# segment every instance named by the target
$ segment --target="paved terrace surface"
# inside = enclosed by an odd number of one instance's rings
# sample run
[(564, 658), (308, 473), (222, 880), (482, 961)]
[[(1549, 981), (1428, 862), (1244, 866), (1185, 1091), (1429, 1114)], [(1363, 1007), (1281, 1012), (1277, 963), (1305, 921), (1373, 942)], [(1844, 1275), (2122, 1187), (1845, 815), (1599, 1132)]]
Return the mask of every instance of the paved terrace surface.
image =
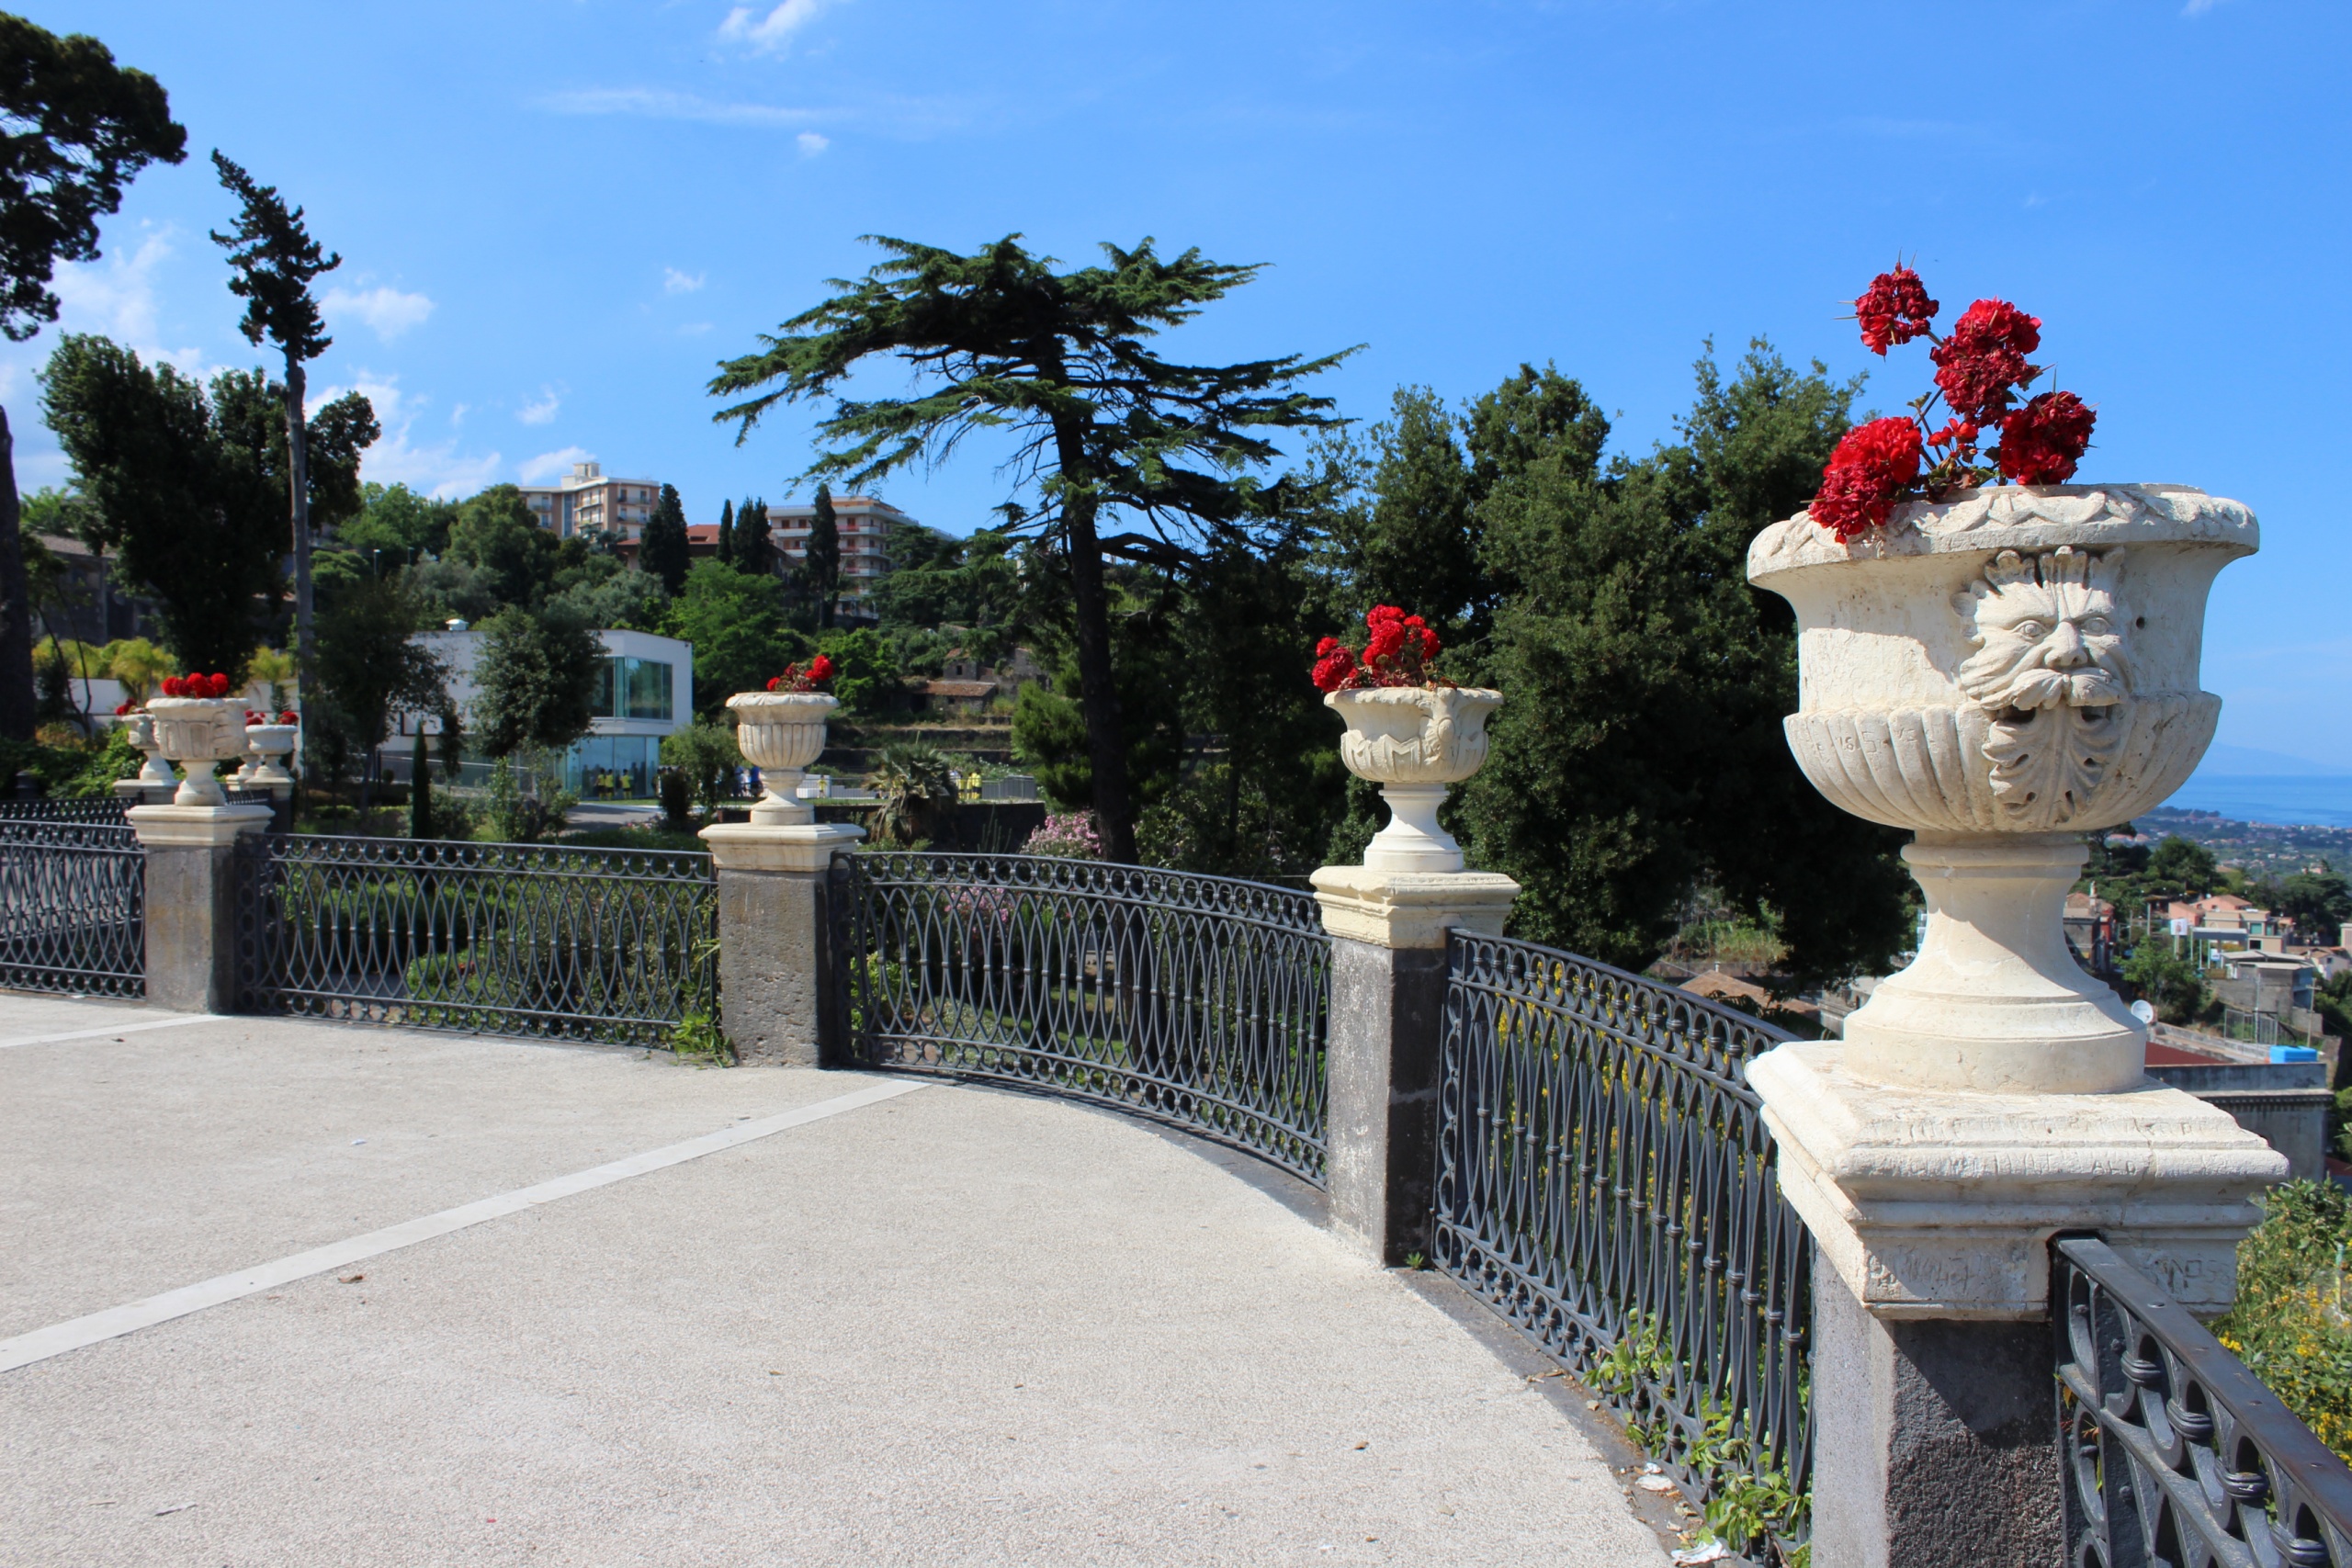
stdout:
[[(1577, 1416), (1426, 1286), (1358, 1259), (1238, 1161), (1115, 1116), (1047, 1100), (935, 1083), (842, 1110), (843, 1098), (914, 1080), (808, 1071), (691, 1069), (660, 1056), (276, 1020), (175, 1018), (132, 1006), (0, 995), (0, 1560), (11, 1564), (1389, 1563), (1651, 1565), (1667, 1558)], [(729, 1130), (745, 1142), (601, 1182), (300, 1280), (243, 1272), (212, 1305), (125, 1333), (56, 1325), (389, 1227)]]

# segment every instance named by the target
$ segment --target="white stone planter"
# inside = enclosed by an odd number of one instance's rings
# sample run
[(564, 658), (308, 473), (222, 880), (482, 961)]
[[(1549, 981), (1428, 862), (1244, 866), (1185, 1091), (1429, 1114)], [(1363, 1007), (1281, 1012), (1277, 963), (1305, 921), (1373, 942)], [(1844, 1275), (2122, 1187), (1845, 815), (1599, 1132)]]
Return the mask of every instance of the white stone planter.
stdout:
[(830, 694), (740, 693), (729, 698), (728, 706), (738, 715), (738, 746), (747, 760), (761, 770), (765, 795), (750, 811), (752, 822), (763, 824), (805, 823), (814, 820), (814, 810), (795, 797), (803, 770), (817, 761), (824, 750), (828, 717), (838, 703)]
[(180, 765), (185, 773), (172, 804), (183, 807), (224, 807), (228, 802), (213, 770), (215, 763), (238, 757), (245, 749), (243, 698), (153, 698), (147, 705), (161, 754)]
[(295, 782), (285, 763), (299, 740), (300, 726), (281, 724), (246, 725), (243, 731), (252, 761), (241, 773), (242, 782), (253, 787), (289, 786)]
[(143, 710), (127, 716), (124, 722), (128, 742), (144, 754), (145, 760), (134, 782), (144, 786), (175, 786), (178, 782), (157, 739), (152, 716)]
[(2086, 854), (2080, 837), (2160, 804), (2188, 777), (2212, 737), (2221, 700), (2198, 686), (2207, 592), (2222, 565), (2258, 547), (2256, 522), (2243, 505), (2176, 486), (1994, 487), (1899, 508), (1882, 536), (1842, 545), (1803, 513), (1763, 531), (1749, 549), (1749, 580), (1789, 599), (1800, 622), (1801, 708), (1785, 721), (1792, 751), (1811, 783), (1841, 809), (1917, 834), (1905, 853), (1928, 898), (1929, 927), (1917, 959), (1846, 1021), (1845, 1069), (1865, 1080), (1918, 1088), (2058, 1093), (2116, 1090), (2141, 1081), (2146, 1033), (2110, 990), (2075, 964), (2062, 934), (2063, 900)]
[(1442, 687), (1385, 687), (1337, 691), (1324, 698), (1348, 726), (1340, 745), (1343, 762), (1354, 774), (1380, 784), (1392, 818), (1367, 847), (1363, 863), (1367, 868), (1399, 872), (1459, 873), (1464, 865), (1459, 845), (1435, 820), (1450, 785), (1472, 776), (1486, 761), (1489, 745), (1484, 724), (1502, 700), (1500, 693), (1485, 689)]

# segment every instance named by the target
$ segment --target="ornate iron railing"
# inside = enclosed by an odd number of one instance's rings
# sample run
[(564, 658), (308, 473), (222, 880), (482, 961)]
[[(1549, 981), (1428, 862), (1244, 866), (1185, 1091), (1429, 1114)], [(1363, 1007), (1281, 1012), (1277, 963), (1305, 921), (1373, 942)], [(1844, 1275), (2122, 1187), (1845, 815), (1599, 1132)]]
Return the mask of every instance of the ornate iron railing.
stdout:
[(1325, 1047), (1329, 996), (1329, 942), (1312, 896), (1247, 882), (1092, 862), (1037, 857), (868, 852), (836, 860), (836, 943), (852, 1055), (866, 1064), (1017, 1083), (1152, 1116), (1244, 1147), (1320, 1184), (1326, 1150)]
[(716, 885), (707, 853), (266, 834), (241, 841), (238, 875), (239, 1007), (246, 1010), (623, 1044), (662, 1045), (687, 1012), (716, 1012)]
[(2182, 1568), (2352, 1568), (2352, 1472), (2161, 1286), (2095, 1237), (2062, 1237), (2053, 1243), (2052, 1310), (2067, 1562), (2071, 1568), (2122, 1568), (2164, 1563)]
[(113, 997), (144, 996), (144, 852), (129, 827), (21, 818), (0, 819), (0, 987)]
[(1810, 1310), (1811, 1238), (1778, 1192), (1758, 1100), (1744, 1081), (1745, 1063), (1791, 1036), (1735, 1010), (1623, 971), (1533, 944), (1454, 931), (1451, 946), (1432, 1260), (1613, 1404), (1637, 1441), (1704, 1498), (1738, 1491), (1742, 1509), (1786, 1544), (1803, 1539), (1811, 1457), (1806, 1363)]
[(0, 800), (0, 820), (48, 821), (116, 826), (127, 825), (125, 807), (119, 799), (104, 797), (74, 798), (48, 797), (41, 798)]

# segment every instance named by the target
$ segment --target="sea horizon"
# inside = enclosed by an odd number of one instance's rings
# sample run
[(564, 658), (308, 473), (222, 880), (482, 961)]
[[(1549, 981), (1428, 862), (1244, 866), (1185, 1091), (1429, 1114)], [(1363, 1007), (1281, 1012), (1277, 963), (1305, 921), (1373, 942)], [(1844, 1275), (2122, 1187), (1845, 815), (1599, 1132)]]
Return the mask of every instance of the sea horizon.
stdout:
[(2219, 813), (2225, 819), (2278, 826), (2352, 827), (2352, 774), (2225, 774), (2194, 776), (2164, 805), (2164, 808)]

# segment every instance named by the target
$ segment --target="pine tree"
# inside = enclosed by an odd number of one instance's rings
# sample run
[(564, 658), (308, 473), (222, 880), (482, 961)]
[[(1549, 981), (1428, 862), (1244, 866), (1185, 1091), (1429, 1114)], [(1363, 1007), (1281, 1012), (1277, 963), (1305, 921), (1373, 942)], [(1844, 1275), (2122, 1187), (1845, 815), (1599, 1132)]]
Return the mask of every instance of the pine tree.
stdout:
[(815, 497), (804, 570), (807, 582), (820, 607), (820, 626), (830, 629), (834, 624), (840, 581), (840, 540), (836, 513), (829, 485), (820, 481)]
[[(1345, 357), (1288, 355), (1222, 367), (1174, 363), (1154, 353), (1148, 341), (1254, 277), (1258, 266), (1213, 264), (1195, 250), (1163, 260), (1148, 239), (1130, 251), (1103, 245), (1109, 265), (1057, 273), (1051, 258), (1030, 255), (1014, 235), (969, 255), (877, 236), (889, 259), (763, 338), (760, 350), (722, 364), (709, 392), (741, 398), (713, 416), (737, 425), (739, 442), (777, 404), (830, 399), (816, 431), (820, 451), (806, 475), (863, 486), (909, 464), (935, 458), (974, 430), (1010, 431), (1015, 441), (1010, 463), (1035, 503), (1009, 502), (1011, 525), (1043, 535), (1068, 561), (1094, 807), (1107, 856), (1132, 863), (1136, 810), (1120, 721), (1105, 557), (1192, 572), (1210, 548), (1256, 544), (1267, 515), (1251, 468), (1280, 456), (1266, 433), (1331, 425), (1331, 400), (1297, 391), (1295, 384)], [(842, 397), (843, 382), (867, 360), (887, 355), (907, 362), (926, 385), (912, 398)], [(1142, 527), (1106, 536), (1099, 525), (1129, 519)]]
[(721, 517), (718, 526), (717, 538), (716, 559), (722, 564), (731, 565), (733, 561), (734, 511), (731, 502), (723, 502)]
[(663, 484), (651, 518), (646, 524), (640, 539), (639, 568), (662, 580), (666, 592), (674, 596), (680, 590), (691, 562), (687, 527), (680, 494), (673, 486)]

